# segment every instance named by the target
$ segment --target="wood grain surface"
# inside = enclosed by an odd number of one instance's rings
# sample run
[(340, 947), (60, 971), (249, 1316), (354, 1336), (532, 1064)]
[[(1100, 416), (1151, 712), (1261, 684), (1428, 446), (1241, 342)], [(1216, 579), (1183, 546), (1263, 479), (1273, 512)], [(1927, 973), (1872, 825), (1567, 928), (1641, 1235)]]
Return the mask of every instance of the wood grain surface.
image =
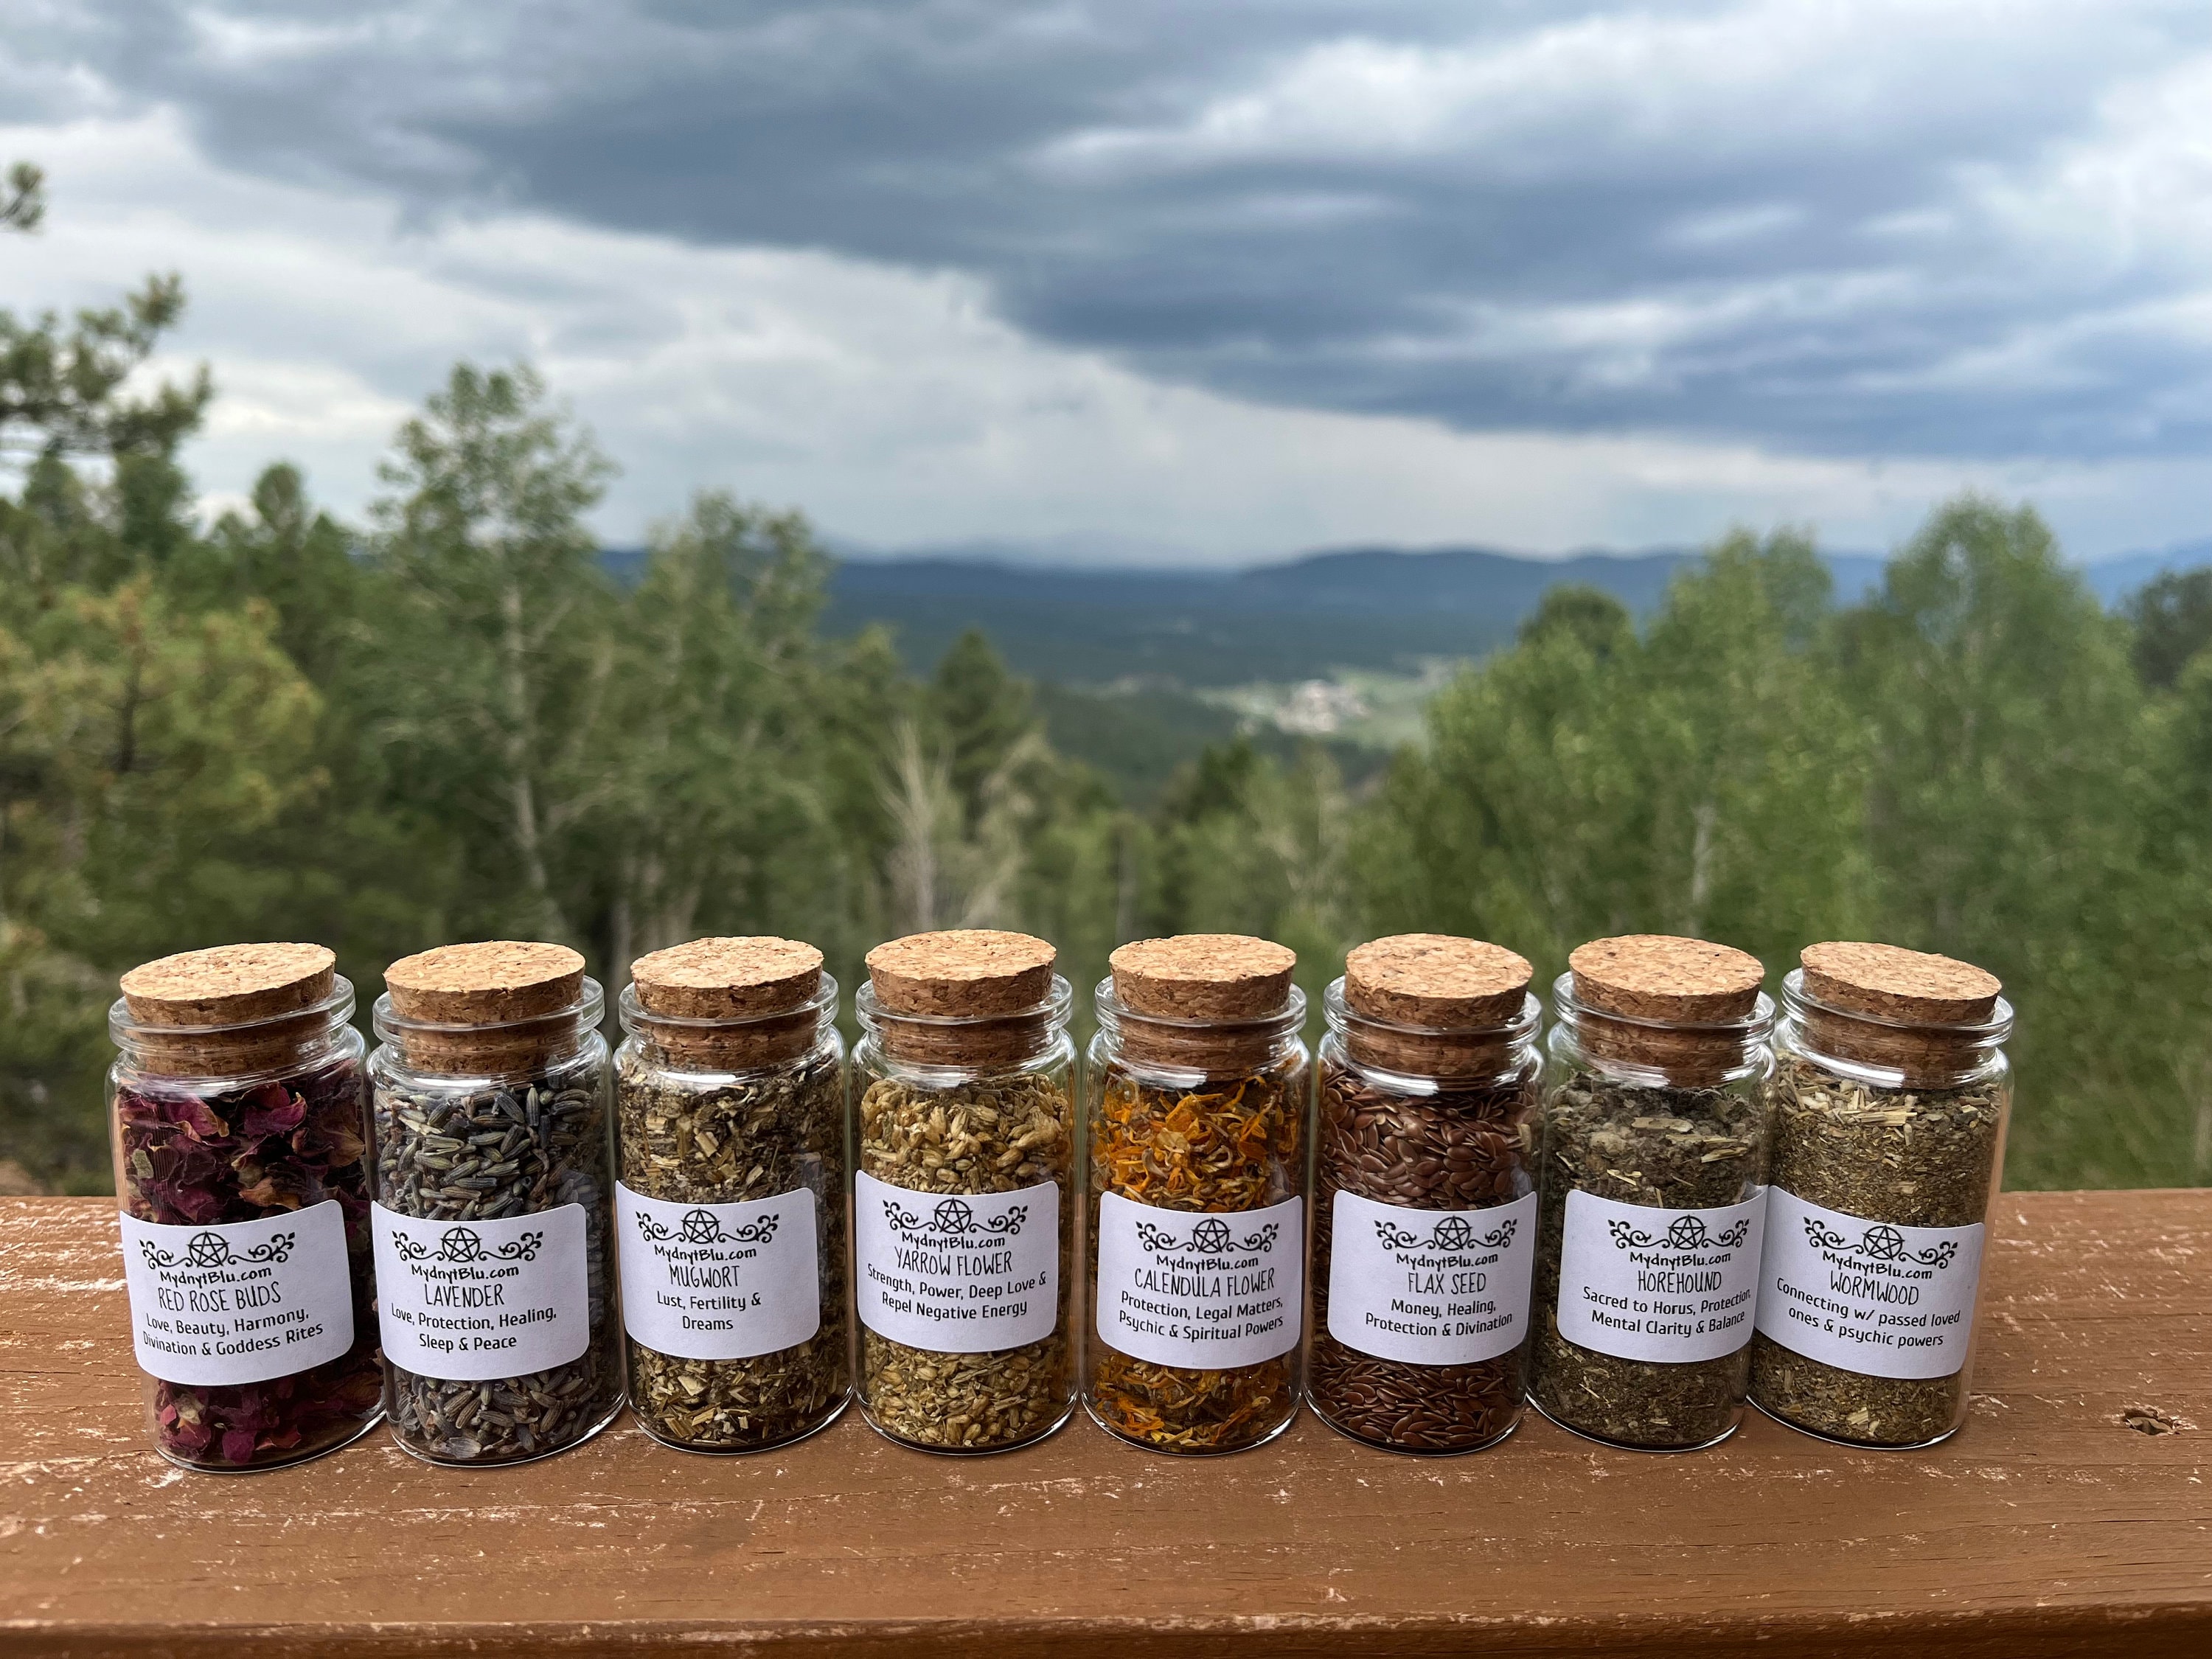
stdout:
[(147, 1449), (109, 1200), (0, 1200), (0, 1653), (37, 1655), (628, 1654), (659, 1648), (908, 1656), (1586, 1654), (2046, 1656), (2124, 1651), (2135, 1659), (2212, 1651), (2212, 1192), (2008, 1195), (1997, 1221), (1974, 1407), (1962, 1435), (1930, 1452), (1879, 1455), (1832, 1447), (1760, 1419), (1709, 1453), (1660, 1457), (1596, 1449), (1533, 1419), (1504, 1446), (1467, 1458), (1413, 1461), (1352, 1446), (1307, 1419), (1273, 1446), (1218, 1462), (1180, 1462), (1120, 1446), (1081, 1421), (1042, 1448), (972, 1462), (933, 1458), (883, 1443), (855, 1416), (789, 1451), (719, 1461), (663, 1449), (625, 1423), (577, 1452), (508, 1472), (454, 1472), (412, 1462), (378, 1434), (322, 1462), (264, 1475), (210, 1478), (174, 1470)]

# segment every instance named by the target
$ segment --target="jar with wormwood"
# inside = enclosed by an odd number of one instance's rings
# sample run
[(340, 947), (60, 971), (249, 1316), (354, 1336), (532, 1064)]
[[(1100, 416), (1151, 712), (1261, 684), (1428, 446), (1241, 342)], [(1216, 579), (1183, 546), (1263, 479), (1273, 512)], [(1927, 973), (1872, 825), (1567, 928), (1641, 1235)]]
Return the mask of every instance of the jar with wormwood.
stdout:
[(855, 1394), (870, 1424), (893, 1441), (934, 1453), (988, 1453), (1028, 1444), (1054, 1432), (1074, 1411), (1077, 1335), (1071, 1315), (1075, 1156), (1074, 1048), (1067, 1030), (1073, 996), (1047, 942), (1000, 930), (951, 930), (909, 936), (879, 945), (866, 957), (869, 977), (855, 1000), (863, 1035), (854, 1053), (854, 1279), (860, 1343)]
[(1312, 1261), (1313, 1317), (1306, 1400), (1319, 1418), (1348, 1437), (1392, 1450), (1437, 1455), (1480, 1449), (1510, 1435), (1522, 1414), (1536, 1216), (1534, 1141), (1543, 1062), (1535, 1043), (1541, 1017), (1527, 959), (1494, 945), (1444, 935), (1401, 935), (1357, 946), (1323, 998), (1328, 1030), (1320, 1054)]
[(1556, 1423), (1589, 1437), (1643, 1450), (1688, 1450), (1711, 1445), (1734, 1433), (1743, 1415), (1772, 1143), (1771, 1008), (1758, 959), (1723, 945), (1665, 936), (1627, 936), (1578, 946), (1557, 984), (1541, 1142), (1531, 1401)]
[(623, 1397), (623, 1352), (616, 1313), (608, 1047), (599, 1031), (604, 997), (576, 951), (554, 944), (495, 941), (438, 947), (391, 964), (374, 1016), (380, 1046), (371, 1054), (369, 1127), (379, 1306), (390, 1426), (402, 1449), (431, 1462), (471, 1466), (519, 1463), (568, 1449), (599, 1432), (619, 1413)]
[(648, 1434), (671, 1446), (701, 1452), (744, 1452), (786, 1444), (826, 1427), (845, 1407), (849, 1373), (846, 1286), (846, 1148), (843, 1047), (836, 1026), (839, 989), (815, 946), (773, 937), (698, 939), (636, 959), (618, 1003), (625, 1038), (615, 1056), (617, 1137), (617, 1228), (632, 1413)]
[(162, 1456), (188, 1469), (228, 1473), (272, 1468), (331, 1452), (364, 1434), (382, 1416), (382, 1371), (377, 1358), (367, 1171), (361, 1134), (363, 1042), (350, 1023), (355, 995), (328, 949), (307, 943), (234, 945), (167, 957), (125, 974), (109, 1024), (119, 1055), (108, 1076), (110, 1122), (134, 1354), (143, 1374), (151, 1441)]
[(1085, 1408), (1109, 1432), (1141, 1447), (1176, 1455), (1224, 1454), (1261, 1444), (1285, 1431), (1296, 1417), (1301, 1382), (1311, 1069), (1301, 1036), (1305, 998), (1291, 980), (1296, 957), (1281, 945), (1243, 935), (1190, 935), (1122, 945), (1094, 994), (1097, 1021), (1085, 1092), (1090, 1214), (1088, 1263), (1096, 1343), (1085, 1370)]
[(1784, 982), (1783, 1016), (1777, 1030), (1776, 1135), (1767, 1248), (1751, 1356), (1751, 1400), (1768, 1414), (1806, 1431), (1855, 1445), (1903, 1449), (1929, 1445), (1957, 1431), (1967, 1410), (1978, 1297), (1990, 1212), (1999, 1188), (2012, 1079), (2003, 1046), (2013, 1017), (1994, 975), (1948, 957), (1872, 943), (1831, 942), (1808, 946)]

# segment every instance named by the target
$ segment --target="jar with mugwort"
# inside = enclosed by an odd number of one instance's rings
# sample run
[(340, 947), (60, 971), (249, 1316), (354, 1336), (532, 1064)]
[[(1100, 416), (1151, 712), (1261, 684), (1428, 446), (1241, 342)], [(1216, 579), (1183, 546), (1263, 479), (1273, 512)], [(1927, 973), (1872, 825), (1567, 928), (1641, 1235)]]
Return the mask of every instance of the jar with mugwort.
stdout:
[(1294, 1420), (1300, 1389), (1310, 1068), (1301, 1036), (1305, 1000), (1291, 979), (1296, 957), (1281, 945), (1241, 935), (1191, 935), (1123, 945), (1111, 955), (1111, 976), (1099, 984), (1086, 1101), (1091, 1214), (1089, 1261), (1097, 1341), (1086, 1370), (1085, 1407), (1109, 1432), (1143, 1447), (1186, 1455), (1237, 1451), (1272, 1440)]
[(1075, 1191), (1074, 1048), (1066, 1030), (1073, 999), (1050, 945), (1024, 934), (988, 929), (917, 933), (877, 947), (866, 959), (870, 978), (855, 1000), (863, 1034), (854, 1054), (854, 1292), (860, 1325), (859, 1401), (870, 1423), (890, 1438), (928, 1451), (986, 1454), (1029, 1443), (1054, 1432), (1074, 1410), (1076, 1350), (1070, 1309)]
[(638, 958), (618, 1004), (625, 1039), (616, 1054), (618, 1167), (617, 1224), (632, 1412), (649, 1435), (684, 1449), (731, 1453), (782, 1445), (824, 1428), (845, 1407), (849, 1369), (845, 1279), (845, 1107), (842, 1043), (835, 1026), (839, 990), (814, 946), (773, 937), (702, 939)]
[(368, 1193), (361, 1132), (363, 1041), (349, 1023), (355, 996), (327, 948), (308, 944), (260, 944), (198, 950), (147, 963), (124, 975), (109, 1024), (119, 1055), (108, 1076), (110, 1122), (134, 1354), (143, 1373), (152, 1443), (168, 1460), (194, 1470), (240, 1473), (275, 1468), (330, 1452), (368, 1431), (384, 1412), (373, 1297)]
[(2012, 1085), (2003, 1044), (2013, 1019), (1995, 976), (1951, 958), (1878, 944), (1832, 942), (1808, 946), (1784, 984), (1784, 1013), (1777, 1032), (1777, 1123), (1767, 1242), (1752, 1352), (1751, 1400), (1771, 1415), (1814, 1434), (1868, 1447), (1926, 1446), (1954, 1433), (1965, 1418), (1987, 1219), (1998, 1188)]
[(389, 1420), (401, 1448), (433, 1463), (483, 1465), (522, 1462), (577, 1445), (617, 1415), (624, 1396), (621, 1345), (615, 1310), (608, 1048), (599, 1030), (604, 998), (575, 951), (547, 943), (489, 942), (439, 947), (392, 964), (374, 1016), (380, 1046), (370, 1056), (374, 1241)]
[(1765, 1218), (1772, 1117), (1769, 1091), (1772, 1011), (1758, 959), (1719, 944), (1662, 936), (1629, 936), (1579, 946), (1554, 988), (1556, 1015), (1542, 1135), (1531, 1399), (1553, 1421), (1590, 1437), (1636, 1449), (1681, 1451), (1711, 1445), (1732, 1434), (1742, 1418)]
[(1314, 1312), (1307, 1397), (1316, 1415), (1346, 1436), (1390, 1449), (1432, 1454), (1477, 1450), (1510, 1435), (1522, 1416), (1536, 1225), (1534, 1137), (1540, 1101), (1540, 1004), (1530, 993), (1528, 960), (1493, 945), (1440, 935), (1403, 935), (1357, 946), (1324, 997), (1328, 1031), (1321, 1052), (1312, 1261)]

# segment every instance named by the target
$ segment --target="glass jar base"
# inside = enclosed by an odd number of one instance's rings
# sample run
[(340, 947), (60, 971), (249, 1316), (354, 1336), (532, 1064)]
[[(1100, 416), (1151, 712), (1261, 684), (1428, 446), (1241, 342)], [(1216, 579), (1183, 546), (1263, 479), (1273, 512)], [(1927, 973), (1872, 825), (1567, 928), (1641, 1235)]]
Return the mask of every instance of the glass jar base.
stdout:
[(1448, 1447), (1421, 1447), (1394, 1443), (1360, 1434), (1334, 1420), (1323, 1409), (1309, 1398), (1304, 1406), (1318, 1421), (1334, 1433), (1352, 1443), (1366, 1448), (1410, 1457), (1437, 1458), (1469, 1455), (1496, 1447), (1511, 1437), (1523, 1421), (1523, 1414), (1516, 1413), (1511, 1422), (1500, 1431), (1480, 1442)]
[(628, 1403), (626, 1392), (617, 1398), (610, 1410), (584, 1431), (557, 1446), (514, 1457), (493, 1459), (447, 1457), (428, 1453), (406, 1442), (395, 1425), (391, 1437), (399, 1449), (420, 1462), (440, 1467), (463, 1468), (504, 1468), (519, 1467), (567, 1453), (598, 1437), (622, 1415)]
[(1924, 1449), (1943, 1443), (1956, 1436), (1965, 1425), (1963, 1420), (1933, 1437), (1906, 1443), (1887, 1443), (1850, 1438), (1803, 1425), (1764, 1405), (1754, 1398), (1748, 1402), (1766, 1418), (1797, 1433), (1830, 1444), (1878, 1453), (1908, 1452)]
[(1625, 1450), (1658, 1455), (1671, 1455), (1706, 1450), (1723, 1443), (1738, 1431), (1742, 1421), (1741, 1414), (1720, 1433), (1699, 1443), (1680, 1445), (1658, 1445), (1620, 1440), (1595, 1434), (1556, 1417), (1532, 1397), (1529, 1405), (1543, 1418), (1565, 1431), (1593, 1443)]
[(386, 1414), (380, 1407), (352, 1432), (325, 1445), (290, 1455), (278, 1460), (249, 1465), (213, 1464), (189, 1460), (156, 1443), (153, 1449), (169, 1463), (194, 1474), (221, 1475), (254, 1475), (295, 1468), (335, 1453), (354, 1444), (386, 1421)]
[(681, 1452), (710, 1457), (733, 1457), (775, 1451), (800, 1443), (829, 1429), (844, 1415), (851, 1403), (849, 1395), (820, 1420), (796, 1432), (771, 1440), (747, 1445), (722, 1445), (688, 1443), (662, 1434), (639, 1415), (633, 1402), (630, 1407), (631, 1419), (643, 1434), (662, 1446)]
[(1084, 1401), (1085, 1413), (1098, 1427), (1116, 1441), (1161, 1456), (1179, 1459), (1198, 1459), (1231, 1456), (1260, 1449), (1279, 1438), (1294, 1425), (1300, 1413), (1294, 1409), (1283, 1421), (1257, 1437), (1231, 1447), (1190, 1449), (1164, 1447), (1127, 1434), (1109, 1425), (1087, 1401)]
[(1060, 1431), (1074, 1415), (1076, 1401), (1071, 1400), (1061, 1412), (1047, 1425), (1019, 1440), (985, 1446), (950, 1446), (924, 1443), (903, 1436), (886, 1426), (870, 1409), (866, 1400), (857, 1401), (862, 1418), (875, 1432), (898, 1448), (950, 1458), (970, 1458), (1009, 1453), (1037, 1444)]

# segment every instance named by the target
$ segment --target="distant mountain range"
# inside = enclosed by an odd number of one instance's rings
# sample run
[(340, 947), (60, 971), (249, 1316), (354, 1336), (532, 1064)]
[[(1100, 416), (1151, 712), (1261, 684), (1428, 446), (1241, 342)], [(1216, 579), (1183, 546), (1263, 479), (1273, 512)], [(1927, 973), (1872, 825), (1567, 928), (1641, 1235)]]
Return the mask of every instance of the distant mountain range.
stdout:
[[(1507, 641), (1553, 584), (1585, 582), (1613, 593), (1639, 615), (1656, 607), (1674, 573), (1696, 554), (1687, 548), (1538, 559), (1473, 547), (1413, 551), (1377, 547), (1334, 550), (1235, 571), (1053, 567), (951, 556), (847, 557), (834, 570), (827, 628), (842, 635), (878, 622), (893, 628), (906, 660), (926, 671), (966, 627), (981, 627), (1018, 673), (1070, 684), (1170, 684), (1198, 687), (1305, 679), (1344, 667), (1410, 672), (1425, 658), (1478, 655)], [(2164, 569), (2212, 562), (2212, 541), (2087, 566), (2083, 573), (2103, 603), (2112, 605)], [(1880, 584), (1884, 559), (1872, 554), (1829, 554), (1839, 599), (1853, 602)]]

